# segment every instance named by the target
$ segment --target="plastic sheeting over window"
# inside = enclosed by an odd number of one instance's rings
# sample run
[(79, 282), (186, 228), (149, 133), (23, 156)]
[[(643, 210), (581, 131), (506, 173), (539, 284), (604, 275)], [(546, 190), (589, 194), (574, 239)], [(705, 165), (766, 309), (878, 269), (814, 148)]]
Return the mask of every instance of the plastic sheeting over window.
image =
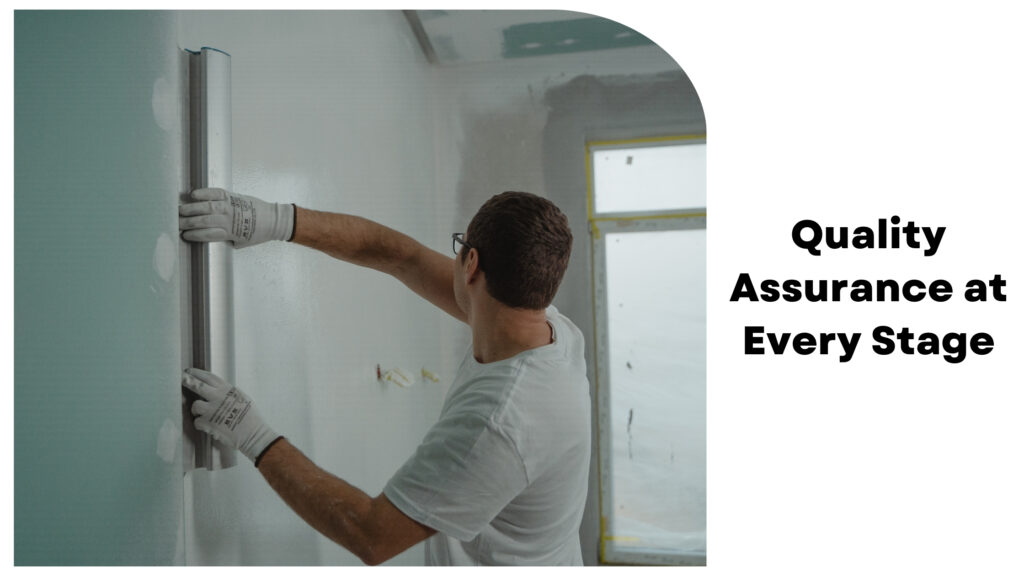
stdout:
[(601, 465), (602, 557), (606, 563), (703, 564), (706, 560), (706, 228), (703, 136), (591, 143), (591, 227), (593, 243)]

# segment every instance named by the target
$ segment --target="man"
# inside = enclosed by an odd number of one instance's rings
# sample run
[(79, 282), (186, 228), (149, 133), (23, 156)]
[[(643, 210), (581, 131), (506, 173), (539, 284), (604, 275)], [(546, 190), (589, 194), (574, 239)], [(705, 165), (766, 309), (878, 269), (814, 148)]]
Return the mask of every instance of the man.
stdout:
[(454, 260), (426, 247), (404, 234), (357, 216), (312, 211), (289, 204), (274, 204), (217, 189), (198, 189), (191, 194), (194, 202), (180, 206), (180, 225), (185, 241), (231, 241), (237, 249), (271, 240), (290, 241), (320, 250), (338, 259), (389, 273), (422, 297), (471, 327), (472, 343), (448, 392), (438, 423), (430, 429), (416, 451), (374, 498), (323, 470), (265, 424), (245, 394), (211, 373), (188, 369), (182, 384), (202, 397), (192, 407), (196, 427), (244, 453), (287, 504), (316, 529), (369, 564), (379, 564), (426, 538), (427, 564), (582, 564), (578, 532), (586, 499), (590, 449), (590, 399), (580, 330), (551, 305), (570, 258), (572, 235), (566, 218), (550, 201), (524, 192), (505, 192), (489, 199), (472, 219), (466, 232), (453, 234)]

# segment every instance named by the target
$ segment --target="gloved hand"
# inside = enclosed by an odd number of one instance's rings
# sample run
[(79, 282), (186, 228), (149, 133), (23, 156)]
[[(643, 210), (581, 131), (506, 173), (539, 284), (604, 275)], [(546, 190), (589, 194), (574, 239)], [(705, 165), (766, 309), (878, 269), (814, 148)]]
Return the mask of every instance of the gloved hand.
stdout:
[(195, 242), (232, 241), (235, 248), (243, 248), (271, 240), (291, 241), (294, 230), (294, 204), (268, 203), (253, 197), (231, 193), (219, 188), (201, 188), (193, 191), (191, 197), (195, 202), (179, 205), (179, 229), (184, 232), (182, 236), (186, 241)]
[(209, 434), (222, 443), (238, 449), (254, 462), (279, 436), (265, 424), (248, 397), (243, 392), (212, 373), (194, 368), (184, 370), (182, 385), (201, 397), (191, 405), (195, 428)]

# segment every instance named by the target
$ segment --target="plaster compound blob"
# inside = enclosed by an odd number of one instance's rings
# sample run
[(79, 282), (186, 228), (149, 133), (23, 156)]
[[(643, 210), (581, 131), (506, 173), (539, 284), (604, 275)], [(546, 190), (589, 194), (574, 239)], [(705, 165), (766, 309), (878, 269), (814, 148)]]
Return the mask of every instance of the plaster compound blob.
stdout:
[(179, 107), (179, 96), (174, 85), (165, 78), (161, 77), (154, 82), (152, 94), (152, 105), (154, 120), (159, 127), (165, 131), (171, 132), (178, 121)]
[(157, 443), (157, 455), (164, 461), (168, 463), (173, 463), (177, 448), (180, 443), (181, 436), (181, 432), (176, 424), (166, 418), (158, 434)]
[(177, 261), (176, 243), (172, 240), (168, 234), (163, 232), (157, 240), (153, 258), (153, 267), (159, 277), (165, 281), (169, 281), (173, 275)]

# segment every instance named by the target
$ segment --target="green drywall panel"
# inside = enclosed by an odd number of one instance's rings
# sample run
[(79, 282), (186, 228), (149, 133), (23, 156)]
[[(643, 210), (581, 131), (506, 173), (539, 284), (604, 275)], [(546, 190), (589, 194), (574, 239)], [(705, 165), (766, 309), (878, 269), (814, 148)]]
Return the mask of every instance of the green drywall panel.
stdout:
[(15, 377), (14, 560), (17, 565), (183, 564), (179, 303), (177, 197), (182, 185), (181, 69), (176, 40), (176, 15), (168, 12), (15, 12)]
[(616, 22), (602, 18), (592, 17), (579, 19), (514, 25), (503, 30), (503, 58), (514, 58), (647, 45), (654, 44), (651, 40), (631, 29)]

